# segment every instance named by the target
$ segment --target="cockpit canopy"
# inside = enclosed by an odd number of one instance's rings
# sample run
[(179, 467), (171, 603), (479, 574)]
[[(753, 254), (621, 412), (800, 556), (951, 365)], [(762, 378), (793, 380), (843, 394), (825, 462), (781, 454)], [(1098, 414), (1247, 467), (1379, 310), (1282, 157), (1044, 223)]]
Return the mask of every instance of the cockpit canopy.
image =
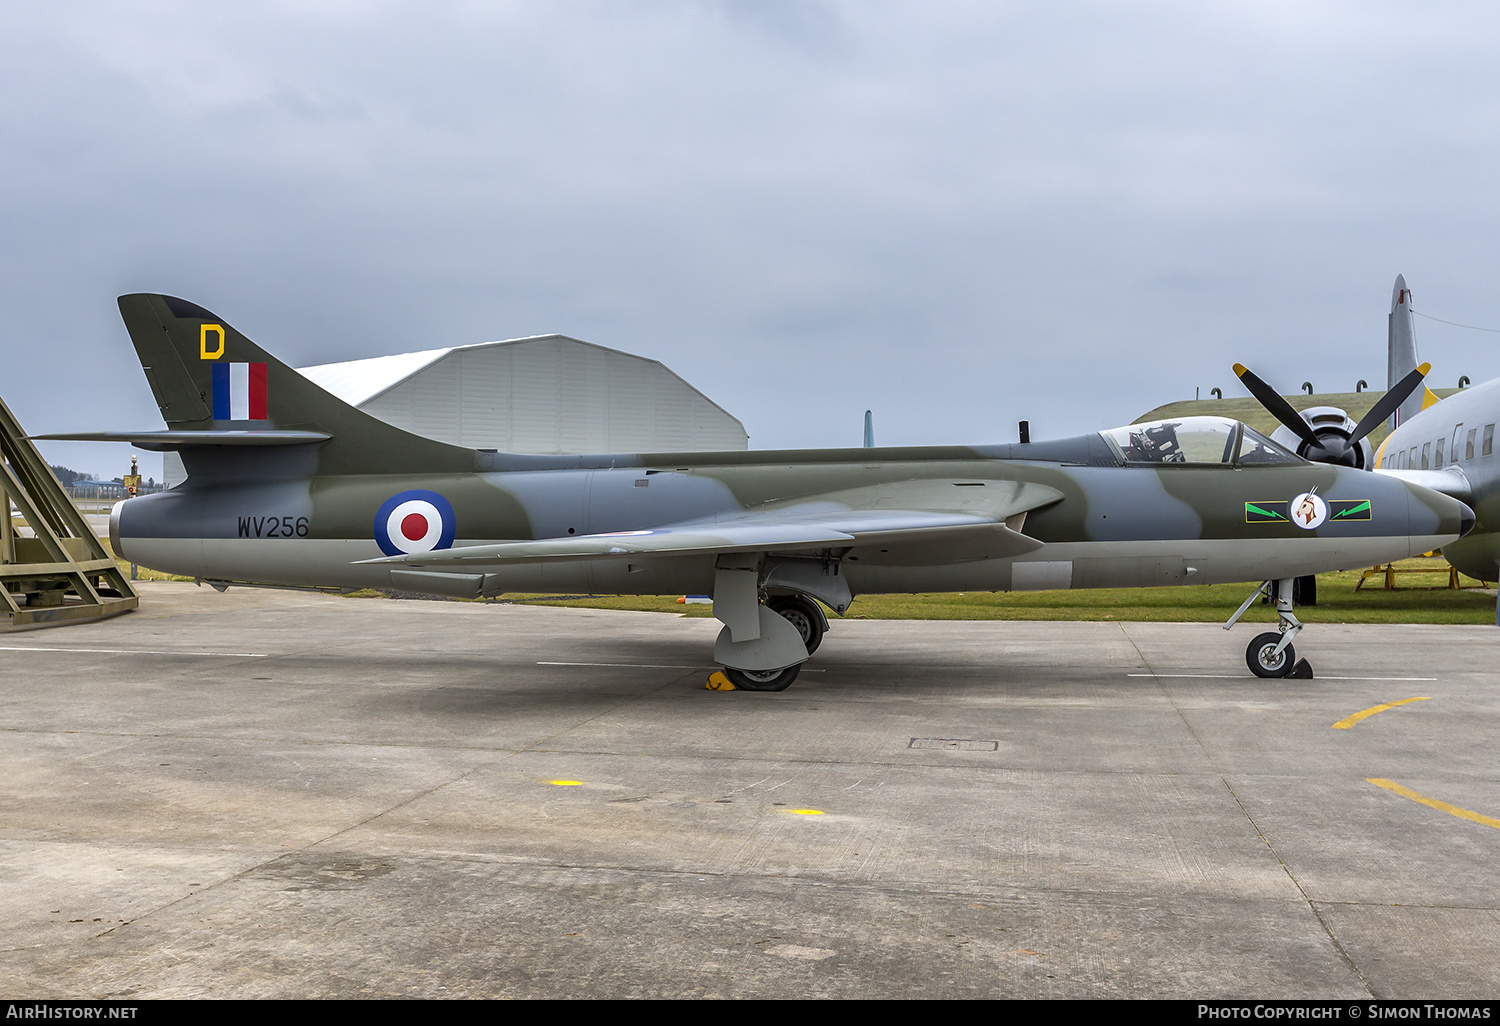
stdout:
[(1304, 462), (1296, 454), (1241, 422), (1219, 417), (1197, 416), (1135, 424), (1099, 432), (1127, 464), (1244, 465), (1297, 463)]

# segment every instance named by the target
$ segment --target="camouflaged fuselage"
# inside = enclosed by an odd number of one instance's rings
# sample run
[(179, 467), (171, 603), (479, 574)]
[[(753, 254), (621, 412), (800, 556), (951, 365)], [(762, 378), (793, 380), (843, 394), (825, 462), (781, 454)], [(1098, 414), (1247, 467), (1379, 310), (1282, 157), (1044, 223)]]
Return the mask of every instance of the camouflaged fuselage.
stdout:
[[(1363, 471), (1306, 463), (1236, 466), (1199, 464), (1122, 465), (1098, 435), (1026, 445), (547, 457), (476, 453), (469, 471), (395, 475), (320, 473), (318, 446), (188, 455), (189, 481), (174, 490), (121, 504), (112, 525), (122, 556), (167, 572), (209, 579), (306, 586), (391, 587), (390, 568), (358, 562), (380, 556), (376, 515), (391, 497), (415, 490), (436, 493), (452, 505), (455, 546), (729, 522), (748, 514), (843, 508), (937, 509), (983, 513), (1003, 484), (1022, 480), (1055, 488), (1063, 498), (1027, 514), (1020, 530), (1043, 545), (1019, 557), (999, 558), (951, 549), (923, 552), (920, 546), (796, 549), (795, 554), (840, 556), (854, 593), (1164, 585), (1265, 579), (1365, 566), (1425, 551), (1460, 534), (1463, 505), (1435, 492)], [(547, 563), (499, 568), (498, 590), (647, 594), (710, 591), (713, 557), (665, 557)], [(1304, 531), (1284, 514), (1291, 499), (1310, 490), (1354, 514)]]
[[(1100, 433), (1069, 440), (983, 446), (526, 457), (457, 447), (397, 429), (337, 399), (270, 355), (216, 315), (183, 299), (147, 293), (120, 297), (120, 310), (168, 430), (110, 435), (144, 447), (180, 451), (187, 482), (162, 494), (127, 501), (114, 510), (111, 531), (117, 554), (162, 571), (218, 581), (349, 588), (431, 586), (442, 593), (493, 593), (511, 590), (591, 593), (710, 593), (725, 554), (740, 562), (785, 556), (816, 558), (855, 593), (1160, 585), (1280, 578), (1369, 565), (1445, 544), (1463, 533), (1468, 511), (1460, 502), (1390, 477), (1299, 461), (1125, 464), (1125, 449)], [(526, 541), (467, 567), (418, 564), (460, 549)], [(1291, 500), (1314, 491), (1327, 516), (1300, 527)], [(1225, 461), (1241, 429), (1223, 435)], [(611, 542), (616, 531), (652, 536)]]

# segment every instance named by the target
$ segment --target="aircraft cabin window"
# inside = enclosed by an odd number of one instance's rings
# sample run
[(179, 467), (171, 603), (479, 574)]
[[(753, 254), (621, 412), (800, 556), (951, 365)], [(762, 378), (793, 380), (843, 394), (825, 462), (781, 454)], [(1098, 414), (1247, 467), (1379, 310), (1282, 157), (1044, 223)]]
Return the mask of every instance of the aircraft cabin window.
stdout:
[(1473, 460), (1475, 456), (1475, 444), (1477, 429), (1469, 429), (1466, 436), (1464, 460)]
[(1422, 444), (1421, 457), (1421, 469), (1425, 470), (1430, 469), (1430, 460), (1431, 442)]
[(1413, 446), (1409, 451), (1408, 456), (1408, 469), (1417, 469), (1418, 462), (1417, 447)]
[(1482, 455), (1487, 456), (1491, 455), (1493, 450), (1493, 443), (1495, 424), (1489, 424), (1484, 427), (1482, 446)]
[(1445, 439), (1441, 438), (1436, 440), (1435, 453), (1434, 469), (1441, 469), (1444, 464), (1444, 457), (1443, 452)]

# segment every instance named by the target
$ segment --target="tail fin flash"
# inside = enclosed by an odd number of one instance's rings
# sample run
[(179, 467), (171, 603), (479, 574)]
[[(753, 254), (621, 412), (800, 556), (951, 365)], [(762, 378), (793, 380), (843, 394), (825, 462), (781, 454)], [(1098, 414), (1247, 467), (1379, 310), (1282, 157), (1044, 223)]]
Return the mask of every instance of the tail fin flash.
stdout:
[(314, 397), (295, 382), (302, 376), (275, 359), (210, 311), (176, 297), (148, 294), (122, 296), (117, 302), (163, 417), (175, 429), (289, 429), (309, 426), (327, 402), (340, 403), (334, 396)]
[[(1394, 283), (1391, 308), (1388, 324), (1388, 390), (1418, 367), (1410, 291), (1403, 275), (1398, 275)], [(1428, 405), (1423, 400), (1432, 393), (1425, 389), (1420, 393), (1413, 393), (1393, 414), (1389, 423), (1392, 430)]]
[(262, 432), (315, 432), (333, 436), (319, 449), (318, 460), (323, 473), (389, 472), (410, 469), (464, 472), (474, 469), (474, 451), (413, 435), (354, 408), (274, 358), (212, 312), (184, 300), (158, 294), (135, 294), (119, 297), (120, 311), (160, 410), (172, 432), (191, 433), (196, 446), (202, 436), (222, 433), (227, 445), (232, 435)]

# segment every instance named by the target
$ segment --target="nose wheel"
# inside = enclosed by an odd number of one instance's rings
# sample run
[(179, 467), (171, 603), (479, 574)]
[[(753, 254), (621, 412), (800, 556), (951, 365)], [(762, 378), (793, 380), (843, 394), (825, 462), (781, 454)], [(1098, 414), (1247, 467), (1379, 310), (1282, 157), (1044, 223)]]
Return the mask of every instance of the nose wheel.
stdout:
[(1250, 643), (1246, 652), (1247, 665), (1256, 676), (1266, 678), (1286, 677), (1295, 663), (1295, 648), (1289, 643), (1283, 648), (1278, 648), (1283, 636), (1275, 632), (1266, 632), (1255, 637)]
[(1224, 626), (1226, 630), (1232, 627), (1261, 593), (1273, 585), (1279, 623), (1278, 631), (1259, 634), (1250, 643), (1246, 651), (1246, 661), (1249, 668), (1257, 677), (1268, 678), (1311, 679), (1313, 675), (1311, 666), (1306, 659), (1297, 660), (1292, 642), (1304, 625), (1293, 615), (1292, 580), (1264, 581)]

